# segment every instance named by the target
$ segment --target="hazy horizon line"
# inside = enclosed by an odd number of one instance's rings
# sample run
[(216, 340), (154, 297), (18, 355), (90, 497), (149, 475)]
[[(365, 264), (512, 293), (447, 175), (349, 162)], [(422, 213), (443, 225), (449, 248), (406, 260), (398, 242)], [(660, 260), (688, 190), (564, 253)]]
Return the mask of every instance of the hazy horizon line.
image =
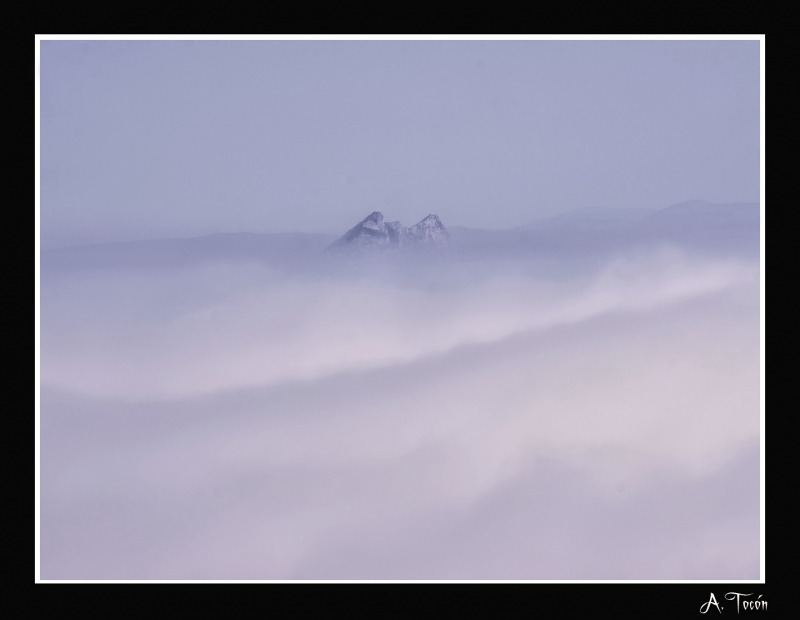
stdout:
[[(74, 236), (55, 237), (45, 240), (41, 235), (41, 230), (36, 231), (41, 251), (120, 243), (131, 243), (147, 241), (159, 241), (192, 239), (218, 235), (312, 235), (327, 236), (336, 238), (344, 234), (362, 220), (336, 232), (330, 232), (303, 230), (255, 230), (251, 229), (227, 230), (216, 230), (205, 232), (166, 232), (162, 235), (156, 235), (143, 232), (141, 236), (134, 237), (75, 240)], [(500, 228), (480, 227), (444, 223), (446, 228), (487, 231), (511, 231), (531, 226), (537, 223), (555, 219), (574, 213), (605, 210), (628, 211), (648, 211), (653, 212), (677, 206), (696, 203), (718, 206), (735, 205), (760, 205), (760, 201), (744, 201), (716, 202), (699, 199), (692, 199), (660, 207), (641, 206), (635, 207), (604, 205), (585, 206), (539, 217), (524, 224)], [(365, 217), (376, 211), (383, 213), (380, 209), (373, 209)], [(429, 213), (419, 218), (424, 219)]]

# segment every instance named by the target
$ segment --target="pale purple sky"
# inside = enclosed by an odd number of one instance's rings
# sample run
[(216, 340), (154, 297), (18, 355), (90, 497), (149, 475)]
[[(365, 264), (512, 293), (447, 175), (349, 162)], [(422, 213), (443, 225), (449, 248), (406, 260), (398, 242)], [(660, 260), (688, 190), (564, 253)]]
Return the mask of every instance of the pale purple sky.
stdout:
[(41, 41), (41, 227), (43, 245), (240, 231), (342, 233), (374, 209), (409, 226), (433, 211), (448, 225), (504, 229), (574, 208), (591, 206), (660, 207), (695, 198), (717, 202), (756, 202), (759, 198), (759, 41), (54, 41)]

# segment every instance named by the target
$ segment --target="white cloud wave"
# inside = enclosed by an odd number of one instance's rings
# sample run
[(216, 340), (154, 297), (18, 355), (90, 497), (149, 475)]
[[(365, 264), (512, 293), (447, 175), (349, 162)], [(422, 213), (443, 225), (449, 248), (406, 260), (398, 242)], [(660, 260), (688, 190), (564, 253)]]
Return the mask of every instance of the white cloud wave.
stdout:
[(293, 280), (243, 267), (99, 280), (64, 281), (49, 289), (43, 328), (42, 457), (42, 575), (46, 578), (253, 578), (750, 579), (758, 577), (759, 307), (752, 265), (692, 260), (666, 253), (644, 260), (620, 261), (590, 280), (535, 280), (506, 274), (459, 286), (419, 287), (344, 278)]
[[(42, 378), (46, 384), (87, 394), (139, 398), (169, 398), (297, 380), (310, 380), (337, 373), (405, 363), (450, 351), (463, 345), (494, 342), (517, 333), (585, 320), (607, 312), (641, 310), (724, 289), (754, 279), (754, 267), (737, 262), (698, 262), (664, 252), (645, 261), (617, 261), (590, 282), (551, 282), (511, 276), (485, 280), (470, 286), (423, 289), (351, 280), (263, 280), (263, 274), (235, 271), (179, 272), (154, 284), (134, 277), (111, 286), (101, 280), (89, 284), (87, 293), (50, 302), (49, 315), (60, 313), (59, 304), (85, 305), (73, 322), (61, 319), (43, 325)], [(173, 286), (176, 296), (193, 294), (180, 290), (183, 278), (191, 278), (199, 290), (223, 289), (225, 280), (238, 279), (238, 283), (228, 285), (235, 293), (202, 301), (170, 299), (184, 308), (171, 316), (153, 317), (154, 311), (142, 298), (161, 302)], [(124, 284), (130, 286), (122, 301), (111, 297)], [(139, 308), (140, 316), (134, 316), (126, 305)]]

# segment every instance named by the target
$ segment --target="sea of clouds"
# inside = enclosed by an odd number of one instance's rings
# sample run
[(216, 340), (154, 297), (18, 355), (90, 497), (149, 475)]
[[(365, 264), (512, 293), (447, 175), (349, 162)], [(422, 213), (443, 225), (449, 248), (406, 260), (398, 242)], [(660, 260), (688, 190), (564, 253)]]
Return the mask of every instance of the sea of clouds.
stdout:
[(259, 262), (208, 262), (173, 267), (75, 270), (41, 278), (41, 571), (45, 579), (753, 579), (759, 578), (759, 266), (751, 261), (690, 256), (674, 248), (656, 248), (568, 275), (531, 270), (527, 263), (462, 264), (417, 262), (398, 268), (348, 269), (347, 265), (291, 272)]

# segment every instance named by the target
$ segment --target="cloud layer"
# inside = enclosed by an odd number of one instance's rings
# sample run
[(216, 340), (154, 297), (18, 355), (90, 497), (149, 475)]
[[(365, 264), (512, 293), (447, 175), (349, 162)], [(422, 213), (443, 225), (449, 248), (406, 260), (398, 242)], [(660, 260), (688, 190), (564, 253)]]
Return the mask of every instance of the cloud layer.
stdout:
[(717, 579), (758, 578), (759, 308), (755, 267), (738, 261), (698, 261), (665, 252), (613, 263), (599, 273), (575, 279), (534, 279), (506, 269), (469, 282), (442, 273), (418, 286), (399, 278), (290, 278), (253, 265), (220, 265), (178, 271), (74, 274), (50, 283), (43, 292), (42, 359), (42, 575), (46, 578), (255, 578)]

